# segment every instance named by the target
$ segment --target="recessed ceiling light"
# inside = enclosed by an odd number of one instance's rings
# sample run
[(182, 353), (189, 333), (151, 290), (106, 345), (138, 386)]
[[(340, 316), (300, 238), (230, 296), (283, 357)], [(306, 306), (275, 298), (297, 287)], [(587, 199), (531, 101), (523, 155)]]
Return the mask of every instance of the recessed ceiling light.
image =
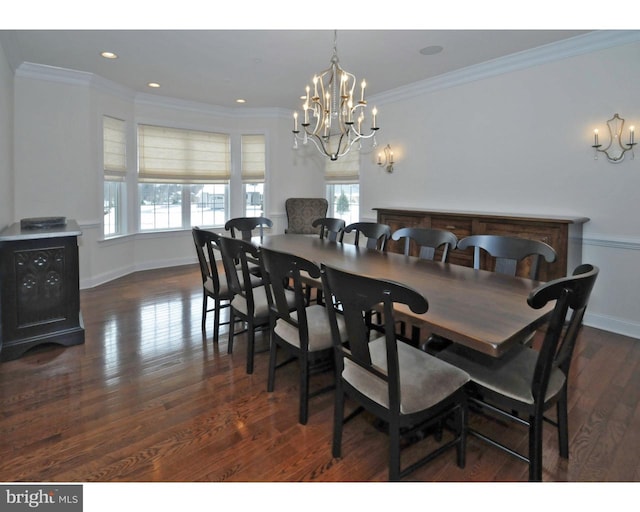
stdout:
[(419, 52), (420, 54), (425, 55), (434, 55), (439, 53), (443, 51), (443, 47), (439, 45), (432, 45), (422, 48)]
[(152, 88), (159, 88), (160, 86), (160, 84), (155, 82), (149, 82), (147, 85)]
[(110, 59), (117, 59), (118, 57), (118, 55), (112, 52), (107, 51), (103, 51), (100, 55), (105, 58)]
[(246, 103), (246, 100), (241, 98), (237, 99), (236, 98), (236, 103), (242, 104)]

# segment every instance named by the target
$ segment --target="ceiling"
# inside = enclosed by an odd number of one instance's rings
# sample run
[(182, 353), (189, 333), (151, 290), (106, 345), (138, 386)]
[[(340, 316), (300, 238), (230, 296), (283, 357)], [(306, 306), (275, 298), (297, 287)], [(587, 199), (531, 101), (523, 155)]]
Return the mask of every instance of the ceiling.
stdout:
[[(299, 108), (299, 97), (313, 76), (327, 68), (333, 51), (334, 30), (0, 30), (0, 42), (14, 71), (23, 61), (92, 73), (135, 91), (226, 107), (237, 107), (236, 99), (245, 98), (244, 108)], [(366, 78), (369, 96), (508, 55), (584, 34), (585, 30), (366, 30), (338, 30), (337, 45), (341, 66), (361, 79)], [(441, 45), (442, 51), (432, 55), (421, 54), (420, 49)], [(99, 54), (106, 50), (117, 53), (118, 59), (105, 59)], [(161, 88), (150, 89), (147, 82), (158, 82)]]

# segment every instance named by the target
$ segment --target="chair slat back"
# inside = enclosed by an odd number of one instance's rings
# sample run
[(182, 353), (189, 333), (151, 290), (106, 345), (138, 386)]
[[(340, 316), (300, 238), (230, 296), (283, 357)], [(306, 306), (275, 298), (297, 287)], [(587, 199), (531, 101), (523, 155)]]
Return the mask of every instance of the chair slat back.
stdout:
[(391, 237), (391, 230), (389, 226), (385, 224), (372, 222), (356, 222), (345, 227), (344, 233), (349, 233), (355, 230), (355, 238), (354, 243), (357, 247), (359, 244), (360, 234), (367, 238), (366, 247), (370, 249), (384, 250), (386, 243)]
[(496, 235), (473, 235), (462, 239), (458, 243), (457, 248), (463, 250), (469, 247), (474, 247), (474, 268), (481, 269), (481, 249), (487, 252), (491, 257), (495, 258), (495, 266), (493, 270), (496, 272), (514, 276), (517, 274), (518, 264), (527, 258), (531, 259), (528, 277), (537, 280), (542, 257), (549, 263), (554, 262), (557, 257), (555, 250), (549, 245), (542, 241), (510, 236)]
[[(218, 242), (221, 252), (229, 289), (235, 294), (239, 295), (245, 298), (247, 302), (248, 310), (251, 315), (254, 310), (254, 304), (253, 289), (249, 264), (250, 259), (259, 260), (259, 249), (249, 242), (239, 239), (218, 235)], [(235, 265), (239, 265), (239, 270)]]
[[(399, 409), (400, 395), (398, 360), (394, 322), (394, 303), (406, 304), (414, 313), (425, 313), (428, 308), (428, 300), (416, 291), (399, 283), (367, 277), (345, 272), (323, 264), (322, 270), (323, 286), (327, 295), (327, 305), (337, 359), (338, 376), (344, 367), (344, 358), (347, 358), (362, 368), (388, 383), (391, 409)], [(370, 311), (379, 304), (383, 305), (384, 328), (386, 341), (387, 365), (386, 371), (373, 365), (369, 345), (371, 329), (367, 319)], [(343, 344), (338, 330), (337, 315), (343, 314), (347, 333), (348, 346)]]
[[(305, 272), (314, 278), (320, 278), (320, 268), (313, 263), (303, 258), (288, 253), (262, 248), (261, 255), (271, 291), (267, 296), (270, 308), (277, 317), (298, 328), (302, 350), (306, 350), (308, 346), (308, 328), (306, 310), (306, 301), (305, 290), (301, 278), (301, 272)], [(292, 314), (290, 302), (287, 298), (287, 291), (292, 287), (295, 295), (295, 318)]]
[(217, 295), (220, 291), (220, 280), (214, 248), (216, 235), (209, 231), (203, 230), (195, 226), (192, 230), (192, 234), (194, 241), (203, 283), (204, 285), (210, 279), (213, 285), (213, 290)]
[(312, 223), (313, 227), (320, 227), (320, 233), (319, 235), (321, 239), (327, 238), (330, 241), (337, 242), (341, 242), (346, 224), (344, 219), (324, 217), (315, 219)]
[(395, 240), (405, 239), (404, 250), (404, 255), (409, 255), (411, 242), (413, 241), (419, 246), (419, 253), (418, 257), (422, 259), (434, 260), (437, 249), (442, 248), (441, 262), (446, 262), (448, 257), (449, 251), (457, 246), (458, 240), (455, 234), (449, 231), (441, 229), (432, 228), (406, 227), (399, 229), (393, 233), (392, 239)]
[(227, 221), (225, 225), (225, 230), (230, 231), (231, 237), (236, 238), (239, 233), (241, 240), (250, 241), (256, 229), (257, 229), (260, 237), (262, 240), (264, 234), (263, 229), (266, 227), (270, 228), (273, 226), (273, 222), (269, 219), (265, 217), (237, 217)]
[[(598, 267), (588, 264), (582, 264), (575, 269), (572, 276), (554, 280), (544, 284), (532, 291), (528, 298), (528, 304), (537, 310), (545, 305), (550, 301), (555, 300), (555, 306), (550, 320), (547, 327), (535, 370), (532, 389), (534, 397), (538, 403), (543, 403), (553, 366), (560, 368), (566, 376), (568, 376), (571, 360), (579, 332), (581, 328), (588, 301), (599, 271)], [(570, 315), (568, 322), (566, 315)]]

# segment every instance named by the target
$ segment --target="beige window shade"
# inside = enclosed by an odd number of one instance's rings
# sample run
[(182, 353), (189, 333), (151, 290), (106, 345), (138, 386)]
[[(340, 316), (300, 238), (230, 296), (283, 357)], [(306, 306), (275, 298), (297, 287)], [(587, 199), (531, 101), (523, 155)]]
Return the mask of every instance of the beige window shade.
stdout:
[(359, 167), (360, 169), (359, 148), (353, 147), (347, 154), (335, 161), (327, 159), (325, 165), (325, 180), (330, 183), (353, 182), (359, 180)]
[(105, 176), (123, 179), (126, 174), (126, 126), (124, 121), (107, 116), (103, 116), (103, 155)]
[(242, 135), (241, 139), (242, 151), (242, 171), (241, 173), (243, 182), (248, 183), (257, 183), (265, 181), (266, 163), (266, 147), (264, 135)]
[(228, 134), (224, 134), (146, 125), (139, 125), (138, 130), (139, 171), (139, 181), (147, 182), (194, 183), (228, 183), (231, 174), (230, 155), (230, 138)]

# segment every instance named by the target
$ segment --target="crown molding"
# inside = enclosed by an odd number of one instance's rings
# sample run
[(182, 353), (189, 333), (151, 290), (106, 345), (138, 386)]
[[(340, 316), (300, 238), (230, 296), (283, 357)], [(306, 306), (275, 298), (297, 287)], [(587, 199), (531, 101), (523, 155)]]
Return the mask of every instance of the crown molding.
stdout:
[(284, 109), (276, 108), (251, 108), (239, 107), (235, 108), (223, 107), (210, 104), (196, 102), (169, 97), (146, 93), (137, 93), (135, 96), (135, 103), (139, 105), (145, 105), (176, 109), (183, 111), (193, 111), (201, 113), (206, 113), (221, 117), (228, 117), (233, 119), (263, 117), (271, 118), (276, 117), (289, 116), (290, 112)]
[[(370, 100), (380, 104), (409, 99), (419, 95), (484, 79), (612, 47), (640, 42), (640, 30), (601, 30), (506, 56), (459, 70), (371, 96)], [(281, 118), (290, 116), (290, 110), (279, 108), (259, 108), (243, 107), (231, 108), (189, 101), (146, 93), (137, 93), (125, 87), (91, 73), (32, 63), (24, 62), (16, 69), (15, 76), (88, 87), (145, 105), (209, 113), (217, 116), (235, 118)]]
[(640, 42), (640, 30), (603, 30), (593, 32), (536, 48), (512, 54), (435, 77), (371, 96), (371, 101), (375, 100), (377, 104), (383, 104), (401, 100), (410, 99), (418, 95), (432, 92), (540, 65), (613, 47)]

